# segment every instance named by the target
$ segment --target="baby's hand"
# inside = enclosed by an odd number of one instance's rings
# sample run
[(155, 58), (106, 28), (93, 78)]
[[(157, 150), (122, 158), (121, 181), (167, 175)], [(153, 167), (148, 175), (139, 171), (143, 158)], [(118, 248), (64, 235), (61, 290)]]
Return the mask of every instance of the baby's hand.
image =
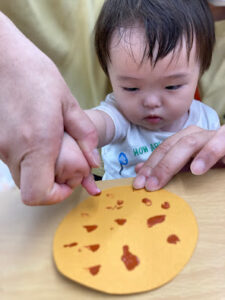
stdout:
[(59, 184), (63, 184), (67, 186), (71, 189), (71, 194), (75, 187), (76, 187), (80, 184), (82, 184), (89, 194), (94, 195), (99, 194), (100, 192), (96, 185), (92, 174), (91, 173), (91, 169), (84, 155), (76, 141), (70, 137), (67, 133), (64, 133), (61, 149), (56, 163), (55, 176), (55, 181)]

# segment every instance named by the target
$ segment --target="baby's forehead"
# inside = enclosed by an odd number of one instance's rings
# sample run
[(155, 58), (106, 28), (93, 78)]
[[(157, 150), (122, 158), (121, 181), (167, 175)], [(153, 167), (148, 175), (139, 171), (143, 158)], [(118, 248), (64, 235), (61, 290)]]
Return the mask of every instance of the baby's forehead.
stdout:
[(140, 52), (144, 53), (147, 44), (147, 40), (145, 36), (145, 33), (142, 27), (138, 26), (134, 26), (132, 27), (124, 28), (122, 27), (115, 30), (112, 35), (111, 40), (109, 44), (110, 46), (109, 48), (110, 52), (115, 51), (125, 51), (138, 54)]
[(153, 66), (160, 60), (164, 60), (171, 64), (172, 63), (177, 63), (180, 59), (184, 63), (189, 63), (189, 61), (196, 63), (197, 59), (196, 48), (196, 42), (194, 37), (191, 49), (190, 50), (185, 36), (182, 36), (173, 49), (167, 54), (165, 50), (165, 56), (158, 57), (159, 48), (162, 43), (161, 41), (156, 41), (153, 49), (152, 53), (149, 52), (150, 46), (146, 37), (145, 30), (140, 26), (136, 26), (125, 28), (120, 28), (114, 31), (110, 42), (109, 51), (110, 59), (112, 63), (116, 58), (118, 56), (123, 56), (134, 60), (134, 62), (141, 64), (146, 61), (150, 61)]

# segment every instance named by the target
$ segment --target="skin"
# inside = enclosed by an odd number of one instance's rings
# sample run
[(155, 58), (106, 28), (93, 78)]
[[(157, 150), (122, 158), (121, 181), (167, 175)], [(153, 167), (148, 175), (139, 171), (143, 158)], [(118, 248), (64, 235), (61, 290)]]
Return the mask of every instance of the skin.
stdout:
[[(220, 166), (224, 166), (225, 160), (225, 126), (221, 126), (219, 130), (215, 131), (204, 130), (195, 126), (191, 126), (177, 133), (166, 140), (156, 149), (145, 163), (136, 166), (137, 177), (135, 179), (133, 183), (134, 188), (138, 189), (146, 187), (145, 188), (150, 191), (155, 191), (165, 186), (175, 174), (176, 174), (192, 159), (193, 159), (190, 165), (191, 172), (195, 175), (201, 175), (205, 173), (216, 164)], [(175, 153), (175, 159), (173, 158)]]
[[(195, 126), (191, 126), (180, 131), (166, 140), (158, 147), (144, 164), (140, 164), (136, 166), (137, 177), (134, 179), (133, 186), (135, 188), (145, 188), (148, 190), (153, 191), (161, 188), (166, 185), (173, 176), (182, 169), (192, 159), (193, 159), (190, 165), (190, 169), (193, 174), (198, 175), (204, 174), (206, 172), (212, 167), (219, 162), (222, 167), (225, 162), (225, 125), (216, 131), (211, 131), (202, 129)], [(91, 116), (90, 112), (86, 113), (96, 122), (101, 122), (98, 130), (100, 137), (99, 146), (102, 146), (110, 141), (114, 133), (114, 129), (112, 123), (107, 119), (107, 115), (103, 113), (100, 116), (96, 111)], [(109, 75), (113, 85), (114, 93), (118, 90), (117, 98), (122, 95), (122, 92), (117, 89), (117, 81), (113, 83), (113, 79), (112, 56), (109, 65)], [(219, 17), (216, 11), (212, 9), (215, 20), (225, 19), (220, 8)], [(128, 106), (123, 107), (123, 102), (120, 106), (128, 120), (130, 116), (126, 109), (130, 107), (130, 101)], [(127, 52), (130, 52), (131, 48), (126, 38), (123, 42)], [(117, 39), (114, 45), (114, 50), (118, 50), (115, 46), (119, 44)], [(199, 76), (198, 71), (194, 72), (195, 79)], [(127, 83), (131, 82), (128, 81), (120, 85), (128, 87)], [(130, 87), (135, 87), (136, 83), (132, 81)], [(134, 50), (132, 46), (132, 56), (134, 57)], [(173, 129), (179, 129), (179, 125)], [(123, 59), (119, 60), (121, 61), (123, 66)], [(192, 88), (188, 91), (193, 92)], [(128, 71), (125, 66), (125, 72)], [(118, 62), (119, 67), (122, 65)], [(191, 98), (193, 100), (194, 93)], [(105, 123), (107, 127), (103, 127)], [(147, 124), (139, 124), (145, 126)], [(139, 42), (139, 47), (142, 45)], [(131, 97), (129, 94), (129, 100)], [(120, 59), (120, 54), (118, 60)]]
[(199, 76), (199, 65), (196, 61), (195, 54), (195, 44), (192, 48), (189, 61), (187, 59), (187, 53), (185, 41), (184, 40), (180, 49), (178, 46), (174, 53), (170, 53), (165, 57), (161, 59), (153, 66), (150, 60), (146, 57), (141, 64), (145, 43), (145, 38), (144, 31), (139, 27), (135, 27), (124, 31), (121, 40), (119, 34), (115, 33), (111, 41), (110, 56), (110, 61), (108, 65), (108, 70), (115, 97), (120, 110), (129, 121), (134, 124), (150, 130), (177, 131), (182, 128), (188, 117), (188, 111), (193, 99)]
[[(154, 67), (148, 57), (141, 63), (145, 45), (144, 32), (141, 27), (137, 27), (125, 30), (122, 38), (117, 32), (113, 35), (110, 47), (110, 61), (108, 64), (108, 71), (114, 94), (117, 103), (120, 110), (129, 121), (134, 124), (150, 130), (177, 131), (181, 129), (188, 117), (188, 111), (193, 99), (199, 76), (199, 65), (196, 61), (195, 54), (195, 46), (192, 48), (189, 61), (187, 59), (187, 53), (185, 43), (182, 44), (181, 48), (175, 49), (174, 57), (172, 52), (164, 58), (158, 61)], [(88, 116), (92, 119), (98, 133), (100, 147), (110, 143), (114, 135), (114, 125), (110, 117), (102, 111), (94, 110), (96, 111), (87, 111)]]
[[(114, 94), (117, 103), (120, 110), (128, 120), (134, 124), (150, 130), (177, 131), (181, 129), (188, 117), (188, 111), (191, 104), (199, 77), (199, 66), (195, 58), (195, 47), (191, 50), (189, 63), (187, 60), (187, 53), (185, 43), (182, 44), (181, 48), (175, 49), (174, 57), (172, 52), (164, 58), (159, 60), (154, 67), (147, 57), (141, 63), (145, 46), (144, 30), (138, 26), (131, 29), (124, 30), (122, 38), (118, 32), (113, 35), (110, 47), (110, 60), (108, 63), (108, 71)], [(114, 135), (114, 125), (110, 117), (102, 111), (94, 110), (96, 111), (87, 111), (88, 116), (91, 118), (96, 127), (98, 134), (100, 147), (109, 143), (112, 139)]]
[[(80, 181), (90, 194), (95, 194), (99, 192), (90, 174), (91, 167), (96, 167), (99, 163), (99, 158), (95, 149), (98, 143), (95, 128), (88, 118), (83, 113), (52, 61), (23, 36), (7, 17), (0, 13), (0, 82), (1, 99), (8, 101), (0, 101), (1, 116), (0, 121), (0, 128), (8, 128), (1, 131), (0, 140), (0, 158), (8, 165), (16, 183), (21, 189), (21, 195), (24, 203), (30, 205), (44, 205), (56, 203), (66, 199)], [(225, 156), (225, 127), (223, 126), (216, 132), (211, 132), (197, 128), (188, 128), (173, 136), (154, 151), (154, 155), (145, 163), (150, 169), (152, 176), (157, 178), (159, 184), (153, 188), (159, 188), (166, 184), (169, 180), (191, 157), (196, 156), (191, 165), (191, 169), (194, 174), (203, 174), (221, 158)], [(79, 157), (79, 164), (76, 171), (77, 162), (73, 157)], [(174, 161), (174, 149), (176, 149), (176, 161)], [(153, 165), (153, 157), (158, 162)], [(67, 139), (64, 127), (69, 134)], [(140, 165), (137, 172), (142, 173)], [(142, 178), (142, 186), (146, 185)], [(186, 147), (191, 143), (193, 147)], [(106, 138), (110, 140), (109, 133)], [(188, 149), (184, 154), (184, 149)]]
[[(174, 175), (182, 169), (188, 163), (190, 163), (190, 171), (195, 175), (202, 175), (215, 165), (224, 167), (225, 159), (225, 125), (222, 125), (218, 131), (209, 131), (194, 126), (182, 130), (169, 138), (158, 147), (144, 164), (140, 164), (136, 166), (137, 177), (134, 180), (133, 184), (134, 188), (145, 188), (150, 191), (158, 190), (166, 185)], [(218, 7), (211, 5), (210, 6), (215, 21), (221, 20), (225, 19), (225, 7)]]
[[(73, 189), (81, 182), (90, 193), (95, 194), (98, 190), (89, 175), (91, 167), (98, 166), (99, 158), (96, 149), (98, 141), (96, 130), (93, 124), (79, 106), (53, 62), (27, 39), (14, 25), (7, 17), (0, 13), (0, 92), (1, 96), (0, 107), (1, 116), (0, 121), (1, 132), (0, 137), (0, 157), (9, 167), (15, 182), (21, 190), (22, 201), (29, 205), (43, 205), (56, 203), (66, 199)], [(70, 170), (70, 181), (64, 181), (63, 169), (65, 160), (73, 162), (72, 157), (78, 155), (80, 159), (79, 165), (80, 175), (75, 175), (76, 171)], [(64, 133), (64, 129), (67, 133), (67, 139)], [(66, 159), (67, 152), (69, 155)]]
[[(136, 35), (128, 35), (133, 37), (131, 48), (126, 38), (118, 40), (116, 35), (112, 41), (110, 52), (111, 58), (108, 66), (109, 74), (118, 105), (128, 119), (133, 122), (148, 129), (179, 130), (186, 118), (186, 114), (189, 106), (193, 98), (199, 75), (199, 67), (195, 59), (195, 50), (194, 45), (192, 50), (189, 62), (187, 62), (185, 48), (182, 48), (177, 60), (171, 60), (166, 57), (162, 61), (157, 63), (154, 70), (149, 62), (145, 60), (143, 64), (140, 66), (143, 50), (140, 46), (140, 39), (144, 37), (137, 30)], [(134, 180), (133, 187), (137, 189), (145, 187), (148, 190), (153, 191), (161, 188), (194, 157), (190, 167), (192, 173), (198, 175), (202, 174), (206, 172), (221, 159), (221, 162), (225, 161), (225, 126), (223, 126), (217, 131), (211, 131), (202, 129), (196, 126), (191, 126), (178, 132), (167, 139), (156, 149), (145, 163), (136, 166), (137, 177)], [(96, 127), (99, 137), (99, 147), (100, 147), (110, 142), (114, 134), (114, 126), (112, 121), (105, 112), (97, 111), (86, 111), (87, 115), (91, 118)], [(162, 87), (159, 83), (164, 83), (161, 74), (177, 72), (183, 66), (190, 76), (184, 77), (188, 81), (183, 83), (185, 86), (182, 91), (175, 89), (175, 94), (172, 89), (173, 97), (166, 95), (165, 100), (163, 96), (167, 93), (167, 86), (175, 85), (181, 85), (180, 80), (184, 78), (176, 78), (175, 82), (167, 82)], [(171, 122), (170, 116), (164, 116), (164, 111), (160, 109), (158, 113), (164, 120), (146, 122), (142, 110), (142, 106), (149, 110), (160, 108), (164, 102), (166, 109), (171, 109), (171, 115), (175, 112), (178, 122)], [(181, 106), (181, 110), (174, 107), (179, 101), (183, 101)], [(152, 91), (154, 95), (161, 95), (161, 97), (152, 97)], [(121, 80), (121, 76), (127, 78)], [(140, 88), (137, 92), (136, 88)]]
[[(200, 69), (195, 54), (195, 43), (194, 43), (188, 61), (185, 41), (172, 53), (160, 60), (153, 66), (150, 60), (145, 58), (141, 64), (145, 44), (144, 33), (141, 27), (138, 26), (124, 31), (122, 37), (116, 32), (113, 36), (110, 47), (110, 60), (108, 63), (108, 71), (116, 101), (120, 110), (130, 122), (150, 130), (179, 131), (183, 126), (188, 117), (188, 111), (193, 99), (199, 77)], [(101, 147), (111, 142), (115, 129), (112, 120), (109, 115), (101, 111), (95, 110), (85, 111), (95, 126), (98, 134), (99, 142), (98, 147)], [(137, 172), (141, 172), (134, 182), (134, 188), (140, 188), (146, 186), (143, 178), (147, 180), (148, 173), (143, 172), (150, 167), (146, 165), (137, 167)]]

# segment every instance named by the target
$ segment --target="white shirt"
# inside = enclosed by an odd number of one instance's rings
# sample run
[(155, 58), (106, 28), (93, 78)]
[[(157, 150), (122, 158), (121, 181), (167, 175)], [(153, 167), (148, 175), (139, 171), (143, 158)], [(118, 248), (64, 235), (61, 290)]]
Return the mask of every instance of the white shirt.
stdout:
[[(102, 156), (104, 164), (105, 173), (102, 180), (114, 179), (124, 177), (136, 177), (135, 169), (135, 165), (140, 162), (145, 162), (157, 146), (167, 138), (176, 132), (151, 131), (140, 126), (135, 125), (129, 122), (122, 114), (117, 107), (116, 101), (113, 94), (109, 94), (103, 102), (97, 107), (95, 109), (103, 111), (111, 117), (115, 126), (115, 134), (112, 142), (108, 145), (102, 147)], [(217, 113), (211, 108), (199, 101), (193, 100), (189, 110), (189, 116), (183, 127), (185, 128), (191, 125), (195, 125), (204, 129), (211, 130), (217, 130), (220, 126), (220, 122)]]

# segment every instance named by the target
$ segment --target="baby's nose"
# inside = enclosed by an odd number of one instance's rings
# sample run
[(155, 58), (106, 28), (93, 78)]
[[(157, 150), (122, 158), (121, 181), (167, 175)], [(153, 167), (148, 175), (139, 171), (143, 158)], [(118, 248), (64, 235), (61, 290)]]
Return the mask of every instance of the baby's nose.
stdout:
[(146, 98), (143, 99), (143, 103), (144, 107), (149, 108), (153, 108), (161, 106), (161, 101), (159, 96), (155, 94), (150, 94), (144, 97)]

